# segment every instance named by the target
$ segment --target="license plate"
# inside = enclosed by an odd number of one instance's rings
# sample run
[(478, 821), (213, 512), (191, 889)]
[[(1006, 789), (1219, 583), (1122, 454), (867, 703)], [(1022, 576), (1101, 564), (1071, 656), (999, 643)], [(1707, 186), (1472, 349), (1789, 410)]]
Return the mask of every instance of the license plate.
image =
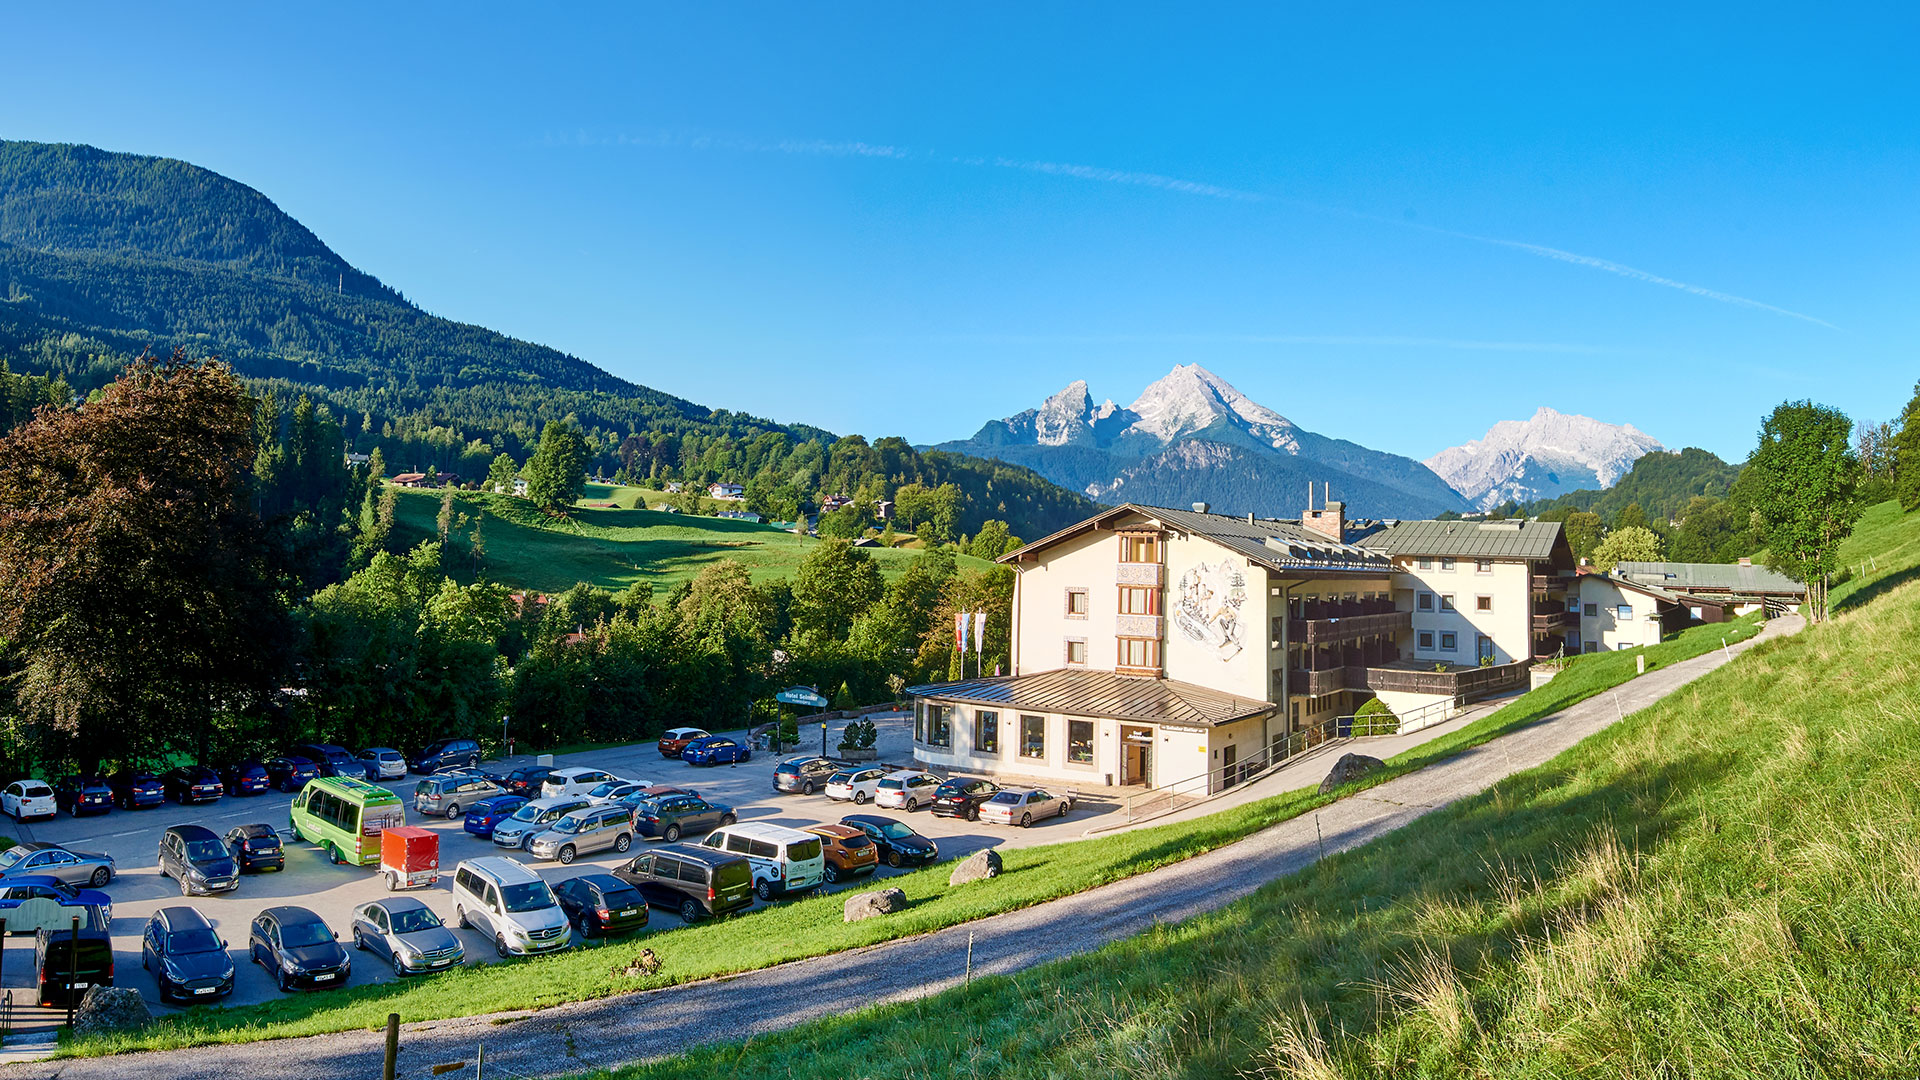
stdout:
[(73, 990), (83, 990), (89, 988), (92, 984), (89, 982), (76, 982), (71, 984)]
[(623, 917), (628, 916), (632, 916), (636, 914), (638, 909), (636, 908), (622, 909), (618, 914)]
[(193, 993), (197, 995), (210, 995), (216, 992), (217, 987), (206, 987), (204, 988), (194, 988)]
[(328, 973), (326, 974), (316, 975), (313, 980), (317, 982), (325, 981), (329, 981), (335, 978), (338, 973)]

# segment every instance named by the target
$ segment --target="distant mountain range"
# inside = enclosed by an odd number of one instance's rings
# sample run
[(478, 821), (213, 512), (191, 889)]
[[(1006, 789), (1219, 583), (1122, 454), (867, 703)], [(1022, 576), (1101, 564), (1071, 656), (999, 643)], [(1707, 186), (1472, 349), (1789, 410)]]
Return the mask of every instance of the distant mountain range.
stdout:
[(1577, 415), (1565, 415), (1543, 405), (1530, 420), (1497, 422), (1482, 438), (1437, 453), (1424, 463), (1475, 506), (1486, 510), (1514, 499), (1521, 504), (1578, 490), (1610, 487), (1645, 454), (1666, 449), (1659, 441), (1629, 425), (1615, 425)]

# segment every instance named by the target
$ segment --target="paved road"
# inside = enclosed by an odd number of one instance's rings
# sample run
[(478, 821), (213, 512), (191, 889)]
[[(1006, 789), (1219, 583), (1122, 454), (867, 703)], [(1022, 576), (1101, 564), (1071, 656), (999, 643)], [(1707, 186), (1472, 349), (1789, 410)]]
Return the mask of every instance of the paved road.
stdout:
[[(1336, 853), (1376, 839), (1436, 809), (1478, 793), (1514, 772), (1541, 765), (1588, 736), (1729, 661), (1718, 651), (1655, 672), (1482, 746), (1202, 856), (1067, 898), (934, 933), (722, 979), (543, 1010), (501, 1027), (494, 1016), (411, 1025), (403, 1036), (400, 1076), (426, 1077), (432, 1064), (472, 1057), (476, 1045), (486, 1043), (489, 1061), (528, 1076), (556, 1076), (672, 1054), (701, 1044), (762, 1034), (859, 1008), (933, 994), (959, 982), (970, 932), (975, 970), (986, 975), (1015, 972), (1219, 908), (1314, 862), (1322, 850)], [(331, 1075), (378, 1076), (383, 1038), (377, 1032), (349, 1032), (241, 1046), (215, 1046), (97, 1059), (0, 1067), (0, 1079), (31, 1076), (83, 1080), (139, 1076), (146, 1080), (212, 1080), (244, 1075), (255, 1080), (309, 1080), (315, 1061), (328, 1061)], [(1795, 617), (1772, 622), (1756, 641), (1798, 630)]]

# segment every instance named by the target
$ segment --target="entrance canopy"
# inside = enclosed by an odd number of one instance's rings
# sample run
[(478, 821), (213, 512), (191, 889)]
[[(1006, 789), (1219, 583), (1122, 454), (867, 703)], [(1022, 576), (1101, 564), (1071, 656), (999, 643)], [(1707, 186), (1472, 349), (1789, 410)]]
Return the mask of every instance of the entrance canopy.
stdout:
[(1151, 723), (1168, 723), (1214, 727), (1275, 712), (1277, 705), (1175, 680), (1120, 675), (1100, 670), (1060, 669), (1028, 675), (993, 677), (908, 687), (907, 694), (928, 699), (1026, 711)]

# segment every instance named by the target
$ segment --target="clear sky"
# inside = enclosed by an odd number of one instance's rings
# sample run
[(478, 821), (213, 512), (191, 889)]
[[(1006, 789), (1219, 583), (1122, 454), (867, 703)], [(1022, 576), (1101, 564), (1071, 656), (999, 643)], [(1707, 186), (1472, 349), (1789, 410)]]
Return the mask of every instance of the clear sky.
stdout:
[(180, 157), (258, 187), (346, 257), (433, 312), (565, 349), (624, 377), (713, 406), (923, 443), (961, 437), (1080, 378), (1123, 404), (1176, 363), (1199, 362), (1307, 428), (1420, 458), (1544, 405), (1638, 426), (1666, 442), (1744, 457), (1762, 414), (1781, 399), (1812, 397), (1869, 420), (1889, 417), (1920, 378), (1920, 184), (1920, 7), (1572, 6), (1195, 5), (383, 5), (25, 5), (7, 12), (0, 135)]

